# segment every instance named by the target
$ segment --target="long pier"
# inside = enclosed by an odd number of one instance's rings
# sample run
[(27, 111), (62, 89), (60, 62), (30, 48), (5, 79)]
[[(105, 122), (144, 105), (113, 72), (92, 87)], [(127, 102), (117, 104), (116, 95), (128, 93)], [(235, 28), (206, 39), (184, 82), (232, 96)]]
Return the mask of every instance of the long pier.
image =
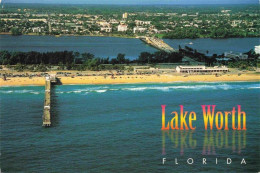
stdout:
[(150, 45), (156, 48), (157, 49), (170, 53), (172, 52), (176, 52), (176, 50), (167, 44), (161, 39), (154, 37), (140, 37), (139, 39), (143, 41), (149, 45)]
[(47, 127), (51, 126), (51, 92), (52, 86), (51, 88), (52, 83), (56, 83), (56, 76), (54, 75), (52, 76), (50, 76), (46, 77), (45, 84), (45, 92), (44, 107), (43, 118), (43, 122), (42, 126)]

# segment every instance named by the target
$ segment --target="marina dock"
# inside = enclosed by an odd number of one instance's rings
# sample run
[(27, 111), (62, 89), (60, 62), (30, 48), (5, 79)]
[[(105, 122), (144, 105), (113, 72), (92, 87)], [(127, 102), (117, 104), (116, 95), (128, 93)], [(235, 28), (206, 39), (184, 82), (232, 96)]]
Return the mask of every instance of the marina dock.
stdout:
[(167, 44), (161, 39), (154, 37), (140, 37), (139, 39), (143, 41), (149, 45), (150, 45), (156, 48), (156, 49), (170, 53), (172, 52), (176, 52), (176, 50)]
[(47, 127), (51, 126), (51, 89), (52, 83), (56, 83), (56, 76), (54, 75), (52, 76), (50, 76), (46, 77), (45, 84), (45, 92), (44, 107), (43, 118), (43, 122), (42, 126)]

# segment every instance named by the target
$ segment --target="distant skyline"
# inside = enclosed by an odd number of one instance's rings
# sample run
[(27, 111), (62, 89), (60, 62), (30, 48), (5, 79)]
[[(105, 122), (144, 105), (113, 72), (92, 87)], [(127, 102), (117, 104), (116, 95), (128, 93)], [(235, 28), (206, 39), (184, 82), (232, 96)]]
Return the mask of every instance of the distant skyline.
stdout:
[(2, 3), (35, 3), (54, 4), (141, 4), (139, 5), (146, 4), (179, 4), (183, 5), (208, 4), (259, 4), (259, 0), (2, 0)]

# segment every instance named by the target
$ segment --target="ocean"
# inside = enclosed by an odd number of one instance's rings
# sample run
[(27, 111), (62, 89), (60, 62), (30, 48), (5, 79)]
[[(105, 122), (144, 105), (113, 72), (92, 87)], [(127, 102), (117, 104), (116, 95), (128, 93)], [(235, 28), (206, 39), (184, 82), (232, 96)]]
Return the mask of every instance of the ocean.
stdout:
[[(183, 172), (185, 167), (185, 172), (237, 172), (256, 172), (260, 170), (259, 145), (259, 138), (260, 132), (259, 119), (259, 96), (260, 86), (259, 82), (188, 83), (187, 83), (173, 83), (97, 85), (74, 85), (54, 86), (52, 100), (52, 127), (48, 128), (42, 127), (42, 121), (44, 97), (44, 86), (0, 87), (1, 141), (1, 172), (7, 172), (145, 172)], [(204, 125), (201, 105), (216, 105), (216, 111), (231, 111), (234, 106), (237, 110), (237, 105), (241, 105), (242, 111), (246, 112), (246, 131), (232, 131), (230, 126), (230, 131), (218, 130), (205, 130)], [(198, 119), (192, 124), (196, 126), (196, 130), (172, 131), (162, 131), (162, 110), (161, 105), (166, 105), (166, 120), (170, 121), (172, 117), (171, 112), (180, 110), (180, 105), (184, 106), (185, 111), (195, 111)], [(193, 158), (194, 164), (187, 164), (187, 158)], [(202, 158), (207, 158), (207, 164), (202, 164)], [(232, 164), (226, 164), (228, 158), (232, 159)], [(247, 164), (240, 164), (243, 157)], [(163, 157), (168, 161), (162, 164)], [(178, 164), (174, 164), (177, 157)], [(216, 165), (216, 157), (219, 161)]]

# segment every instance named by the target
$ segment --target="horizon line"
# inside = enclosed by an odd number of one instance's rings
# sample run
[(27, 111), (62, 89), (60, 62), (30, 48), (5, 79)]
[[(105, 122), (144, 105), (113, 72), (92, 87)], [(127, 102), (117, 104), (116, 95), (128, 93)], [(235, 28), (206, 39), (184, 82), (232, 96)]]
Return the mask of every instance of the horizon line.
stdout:
[(28, 2), (18, 2), (20, 3), (14, 2), (7, 2), (3, 3), (3, 2), (0, 4), (34, 4), (51, 5), (256, 5), (256, 4), (260, 5), (259, 3), (220, 3), (214, 4), (208, 3), (192, 4), (178, 4), (168, 3), (156, 4), (142, 3), (144, 4), (132, 3), (102, 3), (98, 4), (100, 3), (50, 3), (34, 2), (36, 3)]

